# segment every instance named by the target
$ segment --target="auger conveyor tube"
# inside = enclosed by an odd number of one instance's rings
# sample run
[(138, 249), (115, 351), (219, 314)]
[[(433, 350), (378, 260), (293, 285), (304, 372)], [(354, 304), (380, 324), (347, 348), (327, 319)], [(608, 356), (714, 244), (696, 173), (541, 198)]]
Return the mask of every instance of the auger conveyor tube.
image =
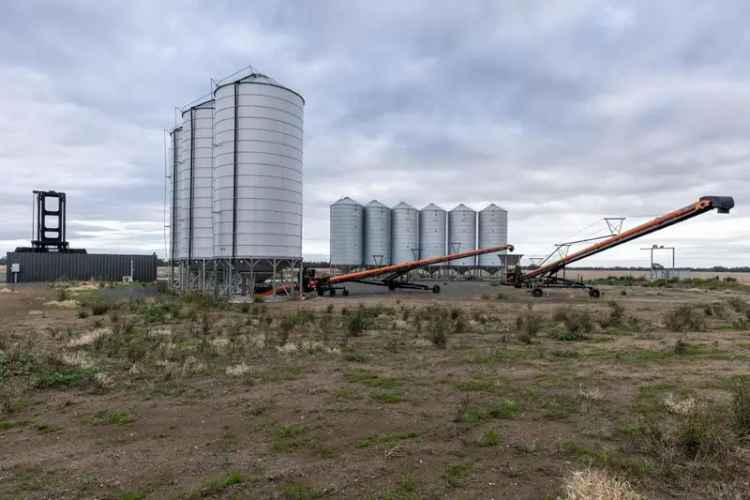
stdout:
[(523, 281), (535, 278), (554, 274), (570, 264), (607, 250), (619, 245), (689, 219), (714, 209), (721, 213), (728, 213), (734, 206), (734, 198), (727, 196), (703, 196), (697, 201), (685, 207), (675, 210), (599, 242), (591, 245), (572, 254), (528, 272), (521, 277)]

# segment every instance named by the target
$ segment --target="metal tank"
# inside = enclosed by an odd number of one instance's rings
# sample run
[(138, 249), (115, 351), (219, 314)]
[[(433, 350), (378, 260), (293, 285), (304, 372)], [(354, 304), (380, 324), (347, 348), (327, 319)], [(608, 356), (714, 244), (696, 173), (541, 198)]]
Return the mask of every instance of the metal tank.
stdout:
[(181, 138), (182, 126), (177, 126), (169, 133), (168, 162), (168, 174), (171, 180), (169, 184), (170, 228), (170, 252), (169, 257), (172, 262), (186, 258), (186, 252), (183, 246), (183, 224), (186, 219), (185, 206), (182, 206), (186, 199), (181, 192), (183, 184), (180, 158)]
[(431, 203), (424, 207), (420, 212), (420, 235), (419, 239), (420, 245), (420, 258), (426, 258), (446, 255), (446, 211), (440, 207)]
[(391, 247), (391, 262), (394, 264), (407, 261), (416, 260), (419, 258), (419, 213), (417, 209), (402, 201), (391, 209), (392, 226)]
[(213, 257), (212, 188), (213, 169), (212, 162), (213, 122), (214, 100), (209, 100), (187, 107), (182, 113), (182, 129), (180, 134), (178, 190), (178, 248), (182, 259), (205, 259)]
[(364, 245), (364, 211), (363, 206), (347, 196), (337, 201), (330, 206), (330, 263), (335, 266), (361, 266), (363, 262)]
[[(448, 217), (448, 253), (450, 254), (476, 249), (476, 212), (472, 209), (463, 204), (460, 204), (449, 212)], [(463, 267), (471, 267), (475, 265), (475, 257), (466, 257), (462, 259), (451, 261), (449, 265)]]
[(218, 82), (214, 91), (215, 104), (214, 121), (214, 179), (213, 200), (216, 223), (214, 231), (214, 255), (220, 258), (300, 258), (302, 254), (303, 134), (304, 99), (300, 94), (259, 73), (252, 73), (246, 76)]
[[(484, 248), (494, 246), (498, 246), (507, 244), (508, 236), (507, 211), (500, 207), (492, 203), (480, 211), (478, 215), (478, 244), (479, 248)], [(501, 264), (497, 253), (480, 255), (478, 258), (479, 265), (483, 267), (499, 267)]]
[(371, 266), (386, 265), (391, 263), (391, 209), (374, 199), (364, 207), (364, 226), (365, 230), (364, 245), (364, 265)]

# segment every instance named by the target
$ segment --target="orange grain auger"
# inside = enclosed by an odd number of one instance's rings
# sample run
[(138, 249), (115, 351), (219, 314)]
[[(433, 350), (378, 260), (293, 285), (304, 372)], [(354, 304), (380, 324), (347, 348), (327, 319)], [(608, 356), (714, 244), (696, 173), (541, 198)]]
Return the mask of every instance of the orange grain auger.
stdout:
[(675, 210), (625, 231), (621, 232), (557, 260), (524, 273), (518, 268), (508, 275), (508, 283), (520, 288), (524, 287), (532, 289), (532, 295), (540, 298), (543, 294), (542, 288), (577, 288), (588, 289), (590, 296), (596, 298), (600, 297), (600, 291), (592, 286), (579, 281), (570, 281), (558, 276), (558, 272), (562, 271), (568, 265), (617, 246), (715, 209), (722, 214), (728, 213), (734, 206), (734, 198), (727, 196), (703, 196), (697, 201), (685, 207)]
[(328, 277), (312, 278), (308, 287), (315, 289), (320, 296), (327, 292), (332, 296), (336, 295), (336, 290), (342, 290), (343, 295), (348, 295), (348, 291), (342, 284), (349, 282), (353, 282), (379, 286), (385, 286), (392, 290), (398, 288), (424, 290), (430, 290), (434, 293), (440, 293), (439, 285), (428, 286), (423, 284), (410, 282), (404, 279), (409, 271), (429, 266), (473, 256), (491, 253), (500, 253), (506, 251), (513, 251), (513, 245), (504, 245), (479, 249), (471, 250), (453, 254), (410, 261)]

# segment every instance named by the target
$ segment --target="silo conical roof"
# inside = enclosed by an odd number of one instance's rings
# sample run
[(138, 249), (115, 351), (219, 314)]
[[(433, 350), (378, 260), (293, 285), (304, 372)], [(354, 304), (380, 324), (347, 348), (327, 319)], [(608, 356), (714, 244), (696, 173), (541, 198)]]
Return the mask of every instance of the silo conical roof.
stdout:
[(402, 201), (392, 208), (395, 209), (405, 209), (416, 210), (416, 208), (409, 204)]
[(365, 206), (369, 207), (388, 208), (388, 207), (377, 200), (372, 200)]
[(500, 207), (494, 203), (491, 203), (481, 210), (481, 212), (490, 211), (503, 211), (507, 212), (507, 210), (506, 210), (501, 207)]
[(338, 200), (332, 204), (332, 206), (345, 205), (359, 205), (359, 203), (349, 197), (345, 197)]
[(475, 211), (471, 208), (462, 203), (452, 209), (451, 212), (462, 211), (469, 211), (473, 212)]
[(422, 208), (422, 210), (436, 210), (445, 211), (443, 208), (433, 203), (431, 203)]

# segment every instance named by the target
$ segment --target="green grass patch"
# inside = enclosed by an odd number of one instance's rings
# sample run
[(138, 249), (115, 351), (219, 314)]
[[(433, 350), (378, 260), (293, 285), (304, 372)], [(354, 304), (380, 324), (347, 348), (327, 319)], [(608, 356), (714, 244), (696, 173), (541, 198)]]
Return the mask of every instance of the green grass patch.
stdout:
[(465, 381), (454, 384), (454, 389), (464, 392), (493, 392), (498, 388), (493, 381), (484, 380), (478, 379), (473, 379), (471, 380)]
[(456, 488), (464, 486), (467, 480), (470, 476), (473, 470), (473, 464), (469, 463), (463, 464), (452, 464), (447, 466), (441, 476), (448, 484), (451, 487)]
[(303, 483), (297, 482), (286, 482), (281, 485), (279, 489), (281, 498), (285, 500), (312, 500), (322, 498), (326, 496), (325, 491), (320, 491)]
[(418, 433), (414, 432), (400, 432), (396, 433), (389, 433), (370, 436), (359, 441), (354, 446), (361, 449), (380, 444), (390, 444), (406, 440), (418, 438)]
[(244, 480), (243, 476), (238, 472), (234, 471), (213, 479), (208, 480), (203, 483), (195, 490), (182, 497), (188, 500), (193, 500), (217, 495), (223, 492), (232, 485), (241, 484)]
[(485, 431), (479, 440), (477, 444), (481, 447), (494, 447), (499, 445), (501, 441), (500, 435), (494, 430)]
[(402, 402), (404, 399), (402, 395), (398, 392), (392, 391), (375, 391), (370, 394), (371, 399), (379, 402), (385, 404), (392, 404)]
[(391, 377), (381, 376), (365, 369), (354, 369), (344, 372), (344, 380), (351, 383), (356, 383), (365, 385), (369, 387), (384, 389), (393, 389), (399, 387), (401, 384), (401, 380), (397, 378)]
[(517, 415), (519, 411), (519, 405), (515, 401), (508, 399), (474, 405), (469, 404), (461, 408), (457, 420), (460, 422), (471, 424), (477, 424), (487, 420), (498, 419), (510, 419)]
[(2, 420), (0, 423), (0, 430), (6, 430), (23, 427), (29, 425), (31, 421), (25, 420)]
[(97, 370), (89, 368), (65, 367), (59, 367), (44, 369), (39, 372), (34, 383), (35, 387), (40, 388), (61, 388), (82, 386), (92, 383)]
[(91, 425), (124, 425), (129, 424), (135, 421), (135, 418), (125, 411), (119, 410), (103, 410), (96, 413), (91, 419)]
[(399, 479), (395, 486), (385, 491), (382, 495), (380, 494), (375, 497), (372, 497), (373, 500), (420, 500), (424, 497), (418, 493), (418, 485), (412, 474), (404, 474)]
[(628, 476), (635, 477), (642, 477), (650, 475), (654, 473), (656, 469), (655, 465), (641, 457), (626, 455), (618, 451), (605, 449), (600, 447), (595, 448), (582, 445), (572, 441), (562, 441), (559, 446), (560, 452), (564, 455), (574, 458), (580, 462), (592, 468), (592, 466), (626, 472)]

